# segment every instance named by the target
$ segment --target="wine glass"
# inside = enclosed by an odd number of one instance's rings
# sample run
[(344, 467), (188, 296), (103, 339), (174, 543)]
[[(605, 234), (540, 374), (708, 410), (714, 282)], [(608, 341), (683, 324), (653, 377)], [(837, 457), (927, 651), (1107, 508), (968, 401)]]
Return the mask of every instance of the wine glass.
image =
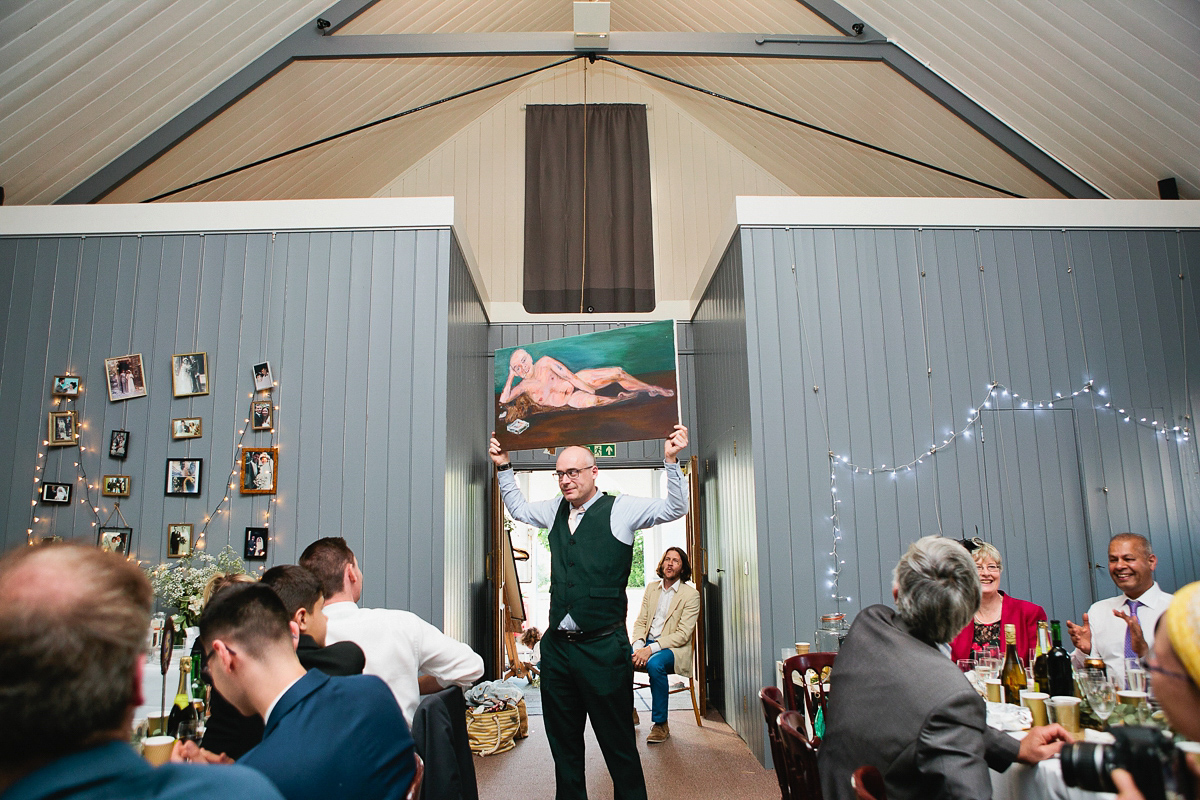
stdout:
[(1112, 682), (1108, 680), (1096, 680), (1090, 682), (1087, 690), (1088, 700), (1093, 712), (1106, 726), (1107, 720), (1114, 710), (1117, 699), (1116, 690)]
[(203, 732), (198, 719), (184, 719), (179, 722), (177, 733), (177, 737), (180, 742), (184, 742), (191, 741), (199, 745), (203, 736)]

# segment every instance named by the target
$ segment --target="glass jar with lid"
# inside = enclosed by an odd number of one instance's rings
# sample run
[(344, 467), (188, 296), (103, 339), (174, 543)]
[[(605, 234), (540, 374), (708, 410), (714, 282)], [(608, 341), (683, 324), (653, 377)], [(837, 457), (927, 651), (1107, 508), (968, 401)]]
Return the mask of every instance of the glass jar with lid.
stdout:
[(849, 629), (850, 625), (843, 612), (835, 612), (821, 615), (820, 626), (816, 632), (816, 643), (818, 652), (837, 652)]

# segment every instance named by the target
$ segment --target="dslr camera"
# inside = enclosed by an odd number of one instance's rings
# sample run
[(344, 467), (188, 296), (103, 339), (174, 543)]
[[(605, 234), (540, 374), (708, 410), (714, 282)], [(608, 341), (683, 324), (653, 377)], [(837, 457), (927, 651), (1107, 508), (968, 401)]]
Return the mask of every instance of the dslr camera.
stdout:
[(1062, 775), (1066, 785), (1094, 792), (1117, 792), (1110, 775), (1114, 768), (1123, 768), (1129, 772), (1139, 790), (1149, 800), (1173, 800), (1177, 798), (1194, 798), (1195, 790), (1191, 774), (1169, 735), (1155, 727), (1135, 726), (1116, 726), (1109, 730), (1116, 739), (1112, 745), (1080, 742), (1064, 745), (1060, 754)]

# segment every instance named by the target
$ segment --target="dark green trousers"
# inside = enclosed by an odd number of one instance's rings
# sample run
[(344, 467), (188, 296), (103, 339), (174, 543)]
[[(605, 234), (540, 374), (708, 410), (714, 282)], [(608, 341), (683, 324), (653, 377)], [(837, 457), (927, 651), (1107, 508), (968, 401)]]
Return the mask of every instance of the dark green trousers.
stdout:
[(621, 626), (610, 635), (586, 642), (567, 642), (550, 631), (541, 642), (541, 691), (544, 722), (555, 765), (556, 800), (585, 800), (587, 796), (584, 768), (584, 731), (586, 719), (590, 720), (614, 785), (614, 800), (646, 800), (647, 794), (632, 721), (633, 701), (633, 674), (630, 645), (626, 631)]

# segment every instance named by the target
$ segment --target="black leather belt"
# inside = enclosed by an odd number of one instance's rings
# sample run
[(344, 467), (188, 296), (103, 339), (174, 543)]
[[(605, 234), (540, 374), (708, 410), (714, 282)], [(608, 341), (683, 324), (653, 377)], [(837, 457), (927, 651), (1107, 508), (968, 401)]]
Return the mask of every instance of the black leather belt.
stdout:
[(620, 622), (600, 629), (589, 631), (575, 631), (558, 629), (552, 632), (555, 637), (568, 642), (583, 642), (598, 639), (611, 634), (621, 627)]

